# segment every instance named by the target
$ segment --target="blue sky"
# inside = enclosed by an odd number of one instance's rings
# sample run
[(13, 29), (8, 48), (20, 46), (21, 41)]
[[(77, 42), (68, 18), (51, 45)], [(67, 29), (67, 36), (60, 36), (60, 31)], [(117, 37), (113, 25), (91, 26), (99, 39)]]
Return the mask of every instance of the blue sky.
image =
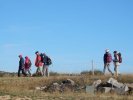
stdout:
[[(29, 56), (32, 60), (33, 65), (32, 68), (32, 73), (36, 69), (34, 65), (35, 55), (35, 51), (37, 50), (41, 52), (44, 52), (52, 58), (53, 62), (53, 66), (50, 66), (50, 71), (65, 72), (80, 72), (84, 70), (91, 70), (91, 61), (93, 58), (95, 65), (95, 69), (103, 70), (103, 55), (106, 48), (109, 48), (111, 53), (115, 50), (122, 52), (123, 62), (120, 68), (120, 72), (133, 73), (133, 52), (132, 54), (133, 49), (132, 45), (133, 33), (133, 0), (0, 0), (0, 53), (1, 57), (0, 58), (0, 70), (8, 71), (13, 72), (17, 72), (18, 68), (18, 55), (21, 54), (25, 56)], [(113, 71), (113, 63), (111, 68)]]

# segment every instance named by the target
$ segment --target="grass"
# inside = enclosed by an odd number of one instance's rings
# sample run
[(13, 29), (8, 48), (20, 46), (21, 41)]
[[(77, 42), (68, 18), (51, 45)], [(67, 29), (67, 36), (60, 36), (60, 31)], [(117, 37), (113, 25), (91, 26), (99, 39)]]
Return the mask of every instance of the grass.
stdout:
[[(99, 76), (92, 76), (85, 74), (87, 75), (75, 76), (52, 76), (48, 78), (40, 77), (19, 77), (21, 78), (15, 77), (1, 77), (0, 80), (0, 95), (9, 95), (12, 97), (10, 98), (19, 97), (25, 97), (25, 96), (33, 99), (34, 100), (108, 100), (133, 100), (133, 95), (127, 96), (122, 96), (114, 94), (98, 94), (96, 95), (88, 94), (84, 92), (72, 93), (74, 92), (57, 93), (53, 93), (38, 91), (35, 90), (35, 87), (40, 86), (46, 86), (51, 84), (54, 82), (59, 82), (59, 83), (63, 80), (68, 78), (74, 80), (77, 84), (82, 86), (84, 85), (88, 85), (92, 84), (95, 80), (100, 79), (103, 81), (107, 81), (110, 77), (111, 76), (106, 76), (106, 77), (101, 75)], [(119, 82), (128, 83), (133, 83), (133, 75), (122, 75), (118, 80)]]

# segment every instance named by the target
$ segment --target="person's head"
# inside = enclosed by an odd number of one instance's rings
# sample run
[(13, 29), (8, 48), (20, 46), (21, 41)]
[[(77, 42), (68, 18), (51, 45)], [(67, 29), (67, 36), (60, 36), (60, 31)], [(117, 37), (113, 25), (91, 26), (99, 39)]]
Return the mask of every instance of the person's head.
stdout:
[(47, 54), (43, 53), (44, 56), (47, 56), (45, 55)]
[(109, 49), (106, 49), (105, 52), (108, 53), (109, 53)]
[(37, 51), (34, 53), (37, 55), (39, 55), (39, 52)]
[(119, 51), (118, 55), (121, 56), (121, 53)]
[(28, 56), (26, 56), (25, 59), (28, 59)]
[(21, 54), (17, 57), (22, 58), (22, 55)]
[(43, 56), (43, 53), (40, 53), (41, 56)]
[(115, 54), (117, 54), (117, 51), (112, 52)]

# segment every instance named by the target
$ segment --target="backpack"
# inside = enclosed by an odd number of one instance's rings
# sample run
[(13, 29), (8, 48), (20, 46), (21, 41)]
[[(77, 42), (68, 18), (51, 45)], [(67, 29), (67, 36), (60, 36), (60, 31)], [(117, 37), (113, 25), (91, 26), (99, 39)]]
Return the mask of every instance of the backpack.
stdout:
[(110, 63), (112, 62), (112, 58), (111, 54), (108, 53), (106, 59), (107, 62)]
[(45, 64), (50, 65), (52, 64), (52, 60), (47, 56), (47, 63)]
[(119, 63), (122, 63), (122, 59), (121, 54), (118, 54), (119, 59)]

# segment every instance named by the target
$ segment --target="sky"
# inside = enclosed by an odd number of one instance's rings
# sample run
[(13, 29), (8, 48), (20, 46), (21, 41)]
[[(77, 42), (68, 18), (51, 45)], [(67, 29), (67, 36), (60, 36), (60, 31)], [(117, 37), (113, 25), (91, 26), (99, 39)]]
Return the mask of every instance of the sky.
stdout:
[[(111, 54), (113, 55), (113, 51), (116, 50), (122, 53), (123, 62), (119, 68), (120, 73), (133, 73), (133, 48), (132, 44), (133, 34), (133, 0), (0, 0), (0, 62), (0, 70), (4, 71), (13, 72), (18, 72), (18, 64), (19, 60), (18, 55), (21, 54), (25, 57), (25, 56), (29, 56), (32, 61), (32, 72), (35, 72), (36, 68), (34, 65), (35, 57), (35, 51), (44, 52), (51, 57), (53, 64), (49, 67), (50, 71), (66, 73), (78, 73), (82, 71), (91, 70), (91, 65), (92, 59), (94, 62), (94, 69), (103, 70), (103, 56), (105, 52), (105, 49), (109, 49)], [(114, 66), (111, 63), (111, 69), (113, 70)]]

